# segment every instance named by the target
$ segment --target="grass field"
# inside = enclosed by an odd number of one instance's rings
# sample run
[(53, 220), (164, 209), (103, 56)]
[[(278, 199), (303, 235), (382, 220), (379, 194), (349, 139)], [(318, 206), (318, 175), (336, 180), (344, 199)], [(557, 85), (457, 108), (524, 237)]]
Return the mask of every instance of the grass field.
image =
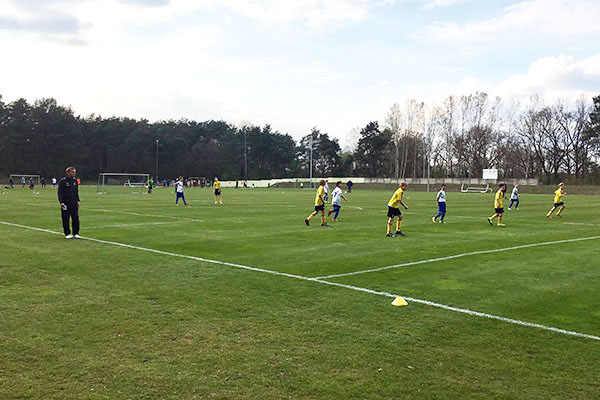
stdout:
[[(544, 218), (553, 196), (522, 194), (520, 210), (505, 213), (506, 228), (490, 227), (485, 218), (492, 213), (493, 195), (448, 193), (447, 224), (433, 224), (430, 219), (436, 210), (433, 193), (406, 192), (405, 237), (385, 238), (387, 200), (391, 191), (356, 191), (348, 195), (338, 222), (321, 228), (316, 217), (309, 228), (302, 221), (311, 210), (315, 192), (289, 189), (224, 190), (224, 206), (214, 206), (209, 189), (193, 189), (185, 192), (190, 205), (175, 207), (173, 191), (159, 188), (153, 195), (96, 195), (93, 187), (81, 188), (81, 235), (94, 240), (65, 240), (61, 233), (60, 214), (54, 189), (39, 190), (39, 196), (18, 188), (0, 197), (0, 399), (458, 399), (600, 399), (600, 220), (598, 196), (567, 196), (563, 219)], [(407, 296), (408, 307), (391, 306), (394, 295)], [(397, 267), (351, 275), (346, 274), (393, 265)]]

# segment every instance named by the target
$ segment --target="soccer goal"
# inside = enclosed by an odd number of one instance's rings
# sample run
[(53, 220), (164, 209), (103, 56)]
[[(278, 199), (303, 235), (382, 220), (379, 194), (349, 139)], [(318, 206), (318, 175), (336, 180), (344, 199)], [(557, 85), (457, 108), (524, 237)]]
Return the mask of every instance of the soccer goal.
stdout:
[(32, 178), (35, 185), (39, 185), (40, 181), (40, 175), (15, 174), (11, 174), (9, 177), (13, 182), (15, 186), (23, 184), (22, 183), (22, 182), (23, 177), (25, 181), (25, 185), (28, 186), (29, 184), (29, 179)]
[(461, 186), (461, 192), (466, 193), (485, 193), (492, 192), (492, 190), (488, 184), (484, 186), (483, 185), (477, 186), (469, 186), (463, 183)]
[(149, 174), (114, 173), (100, 173), (98, 178), (97, 191), (98, 194), (141, 194), (145, 192), (149, 178)]

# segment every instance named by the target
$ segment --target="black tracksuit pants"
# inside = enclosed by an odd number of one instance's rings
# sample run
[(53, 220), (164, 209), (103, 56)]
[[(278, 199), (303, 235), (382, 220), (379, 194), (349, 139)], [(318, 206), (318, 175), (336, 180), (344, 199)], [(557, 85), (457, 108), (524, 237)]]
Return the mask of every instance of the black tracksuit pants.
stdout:
[(72, 234), (75, 235), (79, 233), (80, 223), (79, 221), (78, 208), (76, 204), (66, 204), (67, 208), (66, 210), (61, 209), (63, 229), (65, 236), (71, 234), (69, 223), (69, 219), (73, 220), (72, 221)]

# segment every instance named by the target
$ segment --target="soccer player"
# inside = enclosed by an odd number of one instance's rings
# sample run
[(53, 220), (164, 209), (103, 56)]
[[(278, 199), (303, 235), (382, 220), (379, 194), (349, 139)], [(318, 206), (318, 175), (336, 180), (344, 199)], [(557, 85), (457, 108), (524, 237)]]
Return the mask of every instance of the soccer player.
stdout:
[(25, 186), (25, 182), (26, 183), (25, 177), (22, 177), (21, 180), (22, 188), (26, 187)]
[(218, 200), (220, 204), (223, 204), (222, 200), (221, 183), (216, 176), (214, 179), (213, 187), (214, 189), (215, 203), (216, 205)]
[(30, 177), (29, 180), (29, 187), (33, 192), (34, 188), (34, 182), (33, 178)]
[(52, 184), (53, 188), (55, 188), (57, 183), (57, 181), (56, 177), (53, 177), (52, 180)]
[(342, 182), (338, 181), (335, 188), (332, 193), (332, 207), (334, 207), (328, 211), (328, 216), (335, 212), (332, 222), (337, 222), (337, 218), (338, 218), (341, 207), (341, 199), (348, 201), (343, 195), (342, 188)]
[(154, 181), (152, 177), (151, 176), (147, 183), (148, 187), (148, 194), (152, 195), (152, 190), (154, 185)]
[(324, 209), (325, 200), (324, 199), (325, 194), (324, 193), (324, 188), (326, 181), (324, 180), (320, 180), (315, 199), (315, 205), (314, 210), (305, 220), (306, 225), (309, 226), (310, 220), (320, 212), (321, 212), (321, 226), (328, 226), (326, 223), (326, 219)]
[(556, 208), (560, 207), (560, 208), (556, 214), (559, 218), (562, 218), (561, 214), (565, 207), (565, 205), (561, 198), (566, 195), (568, 194), (564, 191), (564, 183), (560, 182), (558, 186), (558, 189), (555, 191), (554, 204), (551, 210), (547, 213), (546, 217), (548, 218), (552, 218), (552, 213)]
[(512, 190), (510, 202), (508, 209), (509, 210), (511, 210), (514, 202), (515, 204), (515, 210), (518, 210), (519, 202), (519, 188), (518, 190), (519, 185), (518, 184), (514, 184), (514, 186)]
[(40, 184), (41, 182), (41, 186), (44, 190), (46, 187), (46, 181), (44, 177), (41, 177)]
[(12, 179), (13, 178), (9, 178), (9, 184), (11, 189), (14, 189), (14, 183)]
[(328, 202), (328, 198), (329, 190), (328, 180), (325, 180), (324, 193), (324, 199), (325, 203)]
[[(401, 230), (402, 221), (403, 217), (401, 212), (398, 206), (401, 205), (407, 210), (408, 208), (406, 204), (402, 201), (403, 193), (407, 187), (407, 183), (404, 181), (402, 181), (399, 186), (399, 187), (393, 195), (388, 203), (388, 213), (387, 232), (386, 237), (394, 237), (397, 235), (403, 236), (404, 234)], [(398, 217), (395, 234), (392, 233), (392, 229), (393, 221), (396, 216)]]
[(175, 182), (176, 192), (176, 205), (178, 205), (178, 201), (180, 197), (183, 201), (184, 205), (187, 206), (187, 204), (184, 195), (184, 187), (183, 176), (179, 176), (178, 180)]
[(506, 225), (501, 223), (504, 210), (503, 205), (504, 193), (506, 189), (504, 183), (501, 183), (497, 192), (495, 196), (494, 202), (495, 214), (488, 219), (489, 224), (493, 226), (492, 221), (498, 217), (497, 227), (503, 227)]
[[(80, 206), (80, 201), (78, 193), (78, 184), (75, 178), (76, 170), (73, 166), (66, 168), (66, 176), (62, 178), (59, 183), (57, 192), (58, 198), (61, 208), (63, 231), (66, 239), (71, 239), (73, 238), (80, 239), (79, 233), (80, 225), (78, 210)], [(72, 234), (69, 225), (69, 218), (72, 222)]]
[(437, 218), (441, 216), (439, 223), (444, 223), (444, 220), (446, 212), (446, 194), (445, 192), (446, 188), (446, 184), (442, 184), (440, 189), (436, 197), (436, 201), (438, 206), (438, 213), (433, 217), (432, 218), (432, 222), (435, 223), (437, 222)]

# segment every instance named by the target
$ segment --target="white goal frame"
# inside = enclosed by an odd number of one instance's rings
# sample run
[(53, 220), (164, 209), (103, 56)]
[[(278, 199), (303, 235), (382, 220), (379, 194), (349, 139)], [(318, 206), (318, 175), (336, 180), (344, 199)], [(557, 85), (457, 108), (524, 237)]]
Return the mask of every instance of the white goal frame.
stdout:
[(122, 185), (109, 185), (117, 187), (118, 186), (126, 188), (137, 188), (141, 189), (147, 186), (147, 183), (150, 177), (150, 174), (140, 173), (100, 173), (98, 179), (97, 190), (97, 194), (105, 194), (107, 193), (105, 189), (107, 185), (107, 177), (130, 177), (135, 176), (142, 177), (142, 182), (130, 182), (130, 179), (126, 179)]
[(485, 187), (481, 186), (467, 186), (466, 187), (464, 183), (461, 186), (461, 192), (464, 193), (484, 193), (493, 192), (488, 183)]
[[(8, 179), (13, 179), (13, 183), (16, 187), (16, 185), (22, 185), (20, 180), (23, 176), (26, 180), (26, 183), (24, 184), (28, 185), (29, 178), (33, 178), (34, 180), (34, 184), (36, 185), (40, 185), (41, 179), (40, 175), (26, 174), (10, 174)], [(18, 181), (15, 180), (15, 178), (18, 178)]]

